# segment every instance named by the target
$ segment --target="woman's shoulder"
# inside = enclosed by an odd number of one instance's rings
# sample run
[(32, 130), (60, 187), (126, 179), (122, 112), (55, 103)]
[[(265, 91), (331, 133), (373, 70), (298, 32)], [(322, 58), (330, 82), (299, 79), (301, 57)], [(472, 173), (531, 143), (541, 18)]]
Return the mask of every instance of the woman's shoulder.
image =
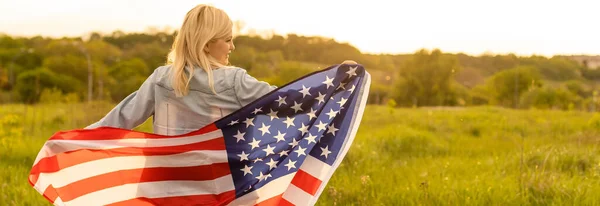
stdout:
[(169, 81), (169, 78), (168, 78), (171, 65), (162, 65), (164, 66), (160, 66), (154, 70), (152, 75), (154, 78), (154, 83), (161, 85), (167, 85), (167, 81)]

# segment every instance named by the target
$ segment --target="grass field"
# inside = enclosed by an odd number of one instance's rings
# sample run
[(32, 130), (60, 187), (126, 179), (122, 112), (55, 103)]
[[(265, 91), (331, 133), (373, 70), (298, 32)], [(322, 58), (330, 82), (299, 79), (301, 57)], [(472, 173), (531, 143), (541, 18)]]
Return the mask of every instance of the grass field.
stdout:
[[(328, 184), (317, 205), (600, 205), (600, 115), (573, 111), (512, 110), (492, 107), (395, 109), (377, 106), (368, 106), (352, 148)], [(57, 131), (84, 127), (102, 117), (113, 106), (106, 103), (50, 105), (27, 106), (23, 105), (0, 105), (0, 186), (0, 205), (48, 205), (45, 199), (29, 186), (26, 179), (32, 163), (45, 140)], [(135, 130), (151, 131), (150, 121)]]

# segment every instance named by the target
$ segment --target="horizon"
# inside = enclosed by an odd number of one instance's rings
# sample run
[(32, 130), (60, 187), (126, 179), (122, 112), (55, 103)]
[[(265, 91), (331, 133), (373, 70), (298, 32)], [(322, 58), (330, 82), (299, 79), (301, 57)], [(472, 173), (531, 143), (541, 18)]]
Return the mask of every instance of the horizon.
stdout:
[[(94, 32), (109, 34), (118, 30), (128, 33), (145, 33), (149, 28), (164, 29), (177, 29), (187, 11), (200, 3), (210, 4), (227, 12), (233, 21), (242, 21), (245, 25), (241, 31), (241, 35), (262, 34), (313, 36), (333, 39), (337, 42), (350, 44), (365, 54), (397, 55), (410, 54), (422, 49), (438, 49), (446, 53), (462, 53), (473, 56), (514, 54), (518, 56), (600, 56), (600, 29), (594, 27), (594, 19), (600, 19), (600, 15), (592, 9), (597, 2), (586, 0), (545, 2), (537, 1), (521, 2), (517, 0), (509, 0), (501, 3), (466, 0), (447, 2), (432, 0), (421, 2), (384, 2), (375, 0), (366, 5), (355, 2), (313, 2), (309, 1), (301, 3), (277, 2), (263, 0), (250, 2), (238, 1), (219, 2), (209, 1), (179, 1), (175, 3), (165, 4), (137, 0), (125, 2), (113, 1), (83, 3), (73, 0), (63, 0), (55, 2), (35, 2), (30, 0), (15, 2), (0, 2), (0, 12), (8, 23), (0, 25), (0, 32), (10, 36), (21, 37), (39, 36), (52, 38), (73, 37), (81, 37)], [(29, 12), (23, 12), (18, 8), (28, 8)], [(319, 16), (305, 14), (307, 10)], [(320, 15), (328, 16), (321, 19)]]

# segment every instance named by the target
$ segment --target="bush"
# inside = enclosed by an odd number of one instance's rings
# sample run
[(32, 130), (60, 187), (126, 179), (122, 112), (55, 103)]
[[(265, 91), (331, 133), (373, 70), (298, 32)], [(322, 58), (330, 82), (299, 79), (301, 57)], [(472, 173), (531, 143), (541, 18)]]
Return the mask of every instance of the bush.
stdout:
[(565, 110), (572, 109), (576, 105), (580, 105), (582, 101), (580, 97), (567, 90), (561, 88), (559, 89), (555, 89), (547, 87), (542, 88), (535, 88), (528, 91), (521, 96), (520, 107), (525, 108), (551, 109), (561, 109)]
[(52, 104), (61, 103), (74, 103), (79, 102), (80, 98), (77, 94), (73, 93), (65, 94), (62, 93), (62, 91), (56, 88), (51, 88), (53, 89), (44, 89), (41, 94), (40, 97), (40, 103)]

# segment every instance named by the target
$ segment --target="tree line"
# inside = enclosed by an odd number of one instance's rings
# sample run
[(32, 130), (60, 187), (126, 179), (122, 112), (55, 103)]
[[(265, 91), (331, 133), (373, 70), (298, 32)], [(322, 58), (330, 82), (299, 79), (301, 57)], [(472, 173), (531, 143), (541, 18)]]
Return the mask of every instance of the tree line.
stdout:
[[(266, 38), (254, 35), (240, 35), (235, 38), (236, 49), (230, 57), (230, 62), (249, 71), (251, 75), (275, 85), (280, 86), (306, 74), (349, 59), (359, 62), (370, 72), (373, 79), (368, 103), (407, 107), (496, 105), (515, 108), (572, 109), (589, 111), (597, 109), (597, 82), (600, 78), (600, 68), (588, 68), (562, 56), (552, 57), (484, 54), (473, 56), (461, 53), (453, 54), (435, 50), (420, 50), (410, 54), (364, 54), (350, 44), (338, 42), (330, 38), (290, 34), (285, 36), (275, 35)], [(127, 33), (116, 31), (109, 34), (92, 33), (85, 38), (74, 38), (16, 37), (0, 34), (0, 103), (26, 103), (72, 101), (119, 101), (138, 88), (154, 69), (165, 64), (166, 58), (176, 33), (160, 31), (140, 33)]]

